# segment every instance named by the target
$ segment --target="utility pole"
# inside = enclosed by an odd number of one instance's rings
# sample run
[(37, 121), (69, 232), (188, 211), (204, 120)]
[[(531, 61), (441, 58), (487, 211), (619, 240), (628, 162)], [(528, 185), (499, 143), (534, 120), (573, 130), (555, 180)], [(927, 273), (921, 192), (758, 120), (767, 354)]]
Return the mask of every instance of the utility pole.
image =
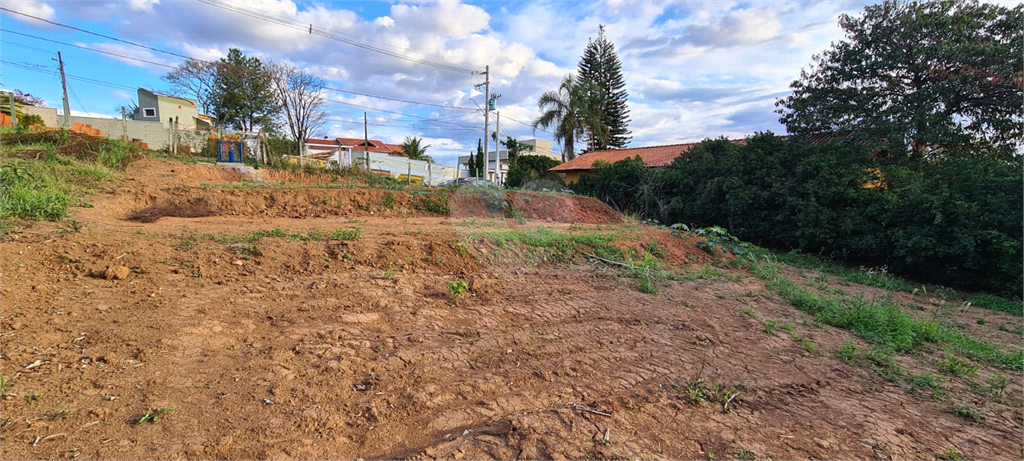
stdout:
[(364, 112), (364, 159), (366, 164), (367, 172), (371, 171), (371, 167), (370, 160), (368, 154), (368, 129), (367, 114), (368, 113)]
[[(494, 138), (495, 138), (495, 162), (497, 167), (500, 162), (498, 158), (500, 155), (500, 141), (496, 131)], [(489, 110), (496, 110), (497, 106), (497, 101), (501, 96), (501, 94), (493, 94), (489, 100), (488, 105)], [(485, 168), (489, 168), (489, 151), (485, 155), (487, 158), (485, 162)], [(498, 170), (496, 167), (494, 175), (494, 180), (497, 184), (498, 174)], [(488, 133), (488, 138), (491, 136)]]
[(16, 106), (15, 98), (13, 92), (8, 92), (9, 98), (10, 108), (12, 123), (12, 128), (18, 128), (18, 124)]
[(490, 102), (489, 83), (490, 79), (489, 66), (485, 66), (485, 71), (481, 74), (485, 75), (485, 83), (475, 85), (476, 89), (484, 85), (485, 91), (485, 105), (484, 112), (485, 116), (484, 137), (484, 164), (481, 170), (481, 178), (486, 180), (486, 172), (489, 159), (489, 118)]
[(62, 60), (61, 52), (58, 50), (58, 59), (62, 82), (63, 92), (64, 125), (64, 128), (70, 128), (71, 125), (70, 120), (70, 109), (67, 85), (63, 61)]
[(501, 143), (500, 138), (500, 111), (496, 111), (496, 135), (495, 139), (496, 145), (496, 152), (495, 157), (496, 161), (495, 176), (495, 182), (500, 188), (501, 184), (501, 177), (500, 175), (501, 171), (500, 148)]

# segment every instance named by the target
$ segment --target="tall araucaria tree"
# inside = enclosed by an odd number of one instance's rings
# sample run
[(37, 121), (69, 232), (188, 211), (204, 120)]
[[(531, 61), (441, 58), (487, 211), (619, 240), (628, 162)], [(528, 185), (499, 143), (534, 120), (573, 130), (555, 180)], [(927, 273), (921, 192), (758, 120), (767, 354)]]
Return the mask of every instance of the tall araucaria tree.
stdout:
[(578, 65), (577, 85), (591, 82), (600, 88), (604, 96), (600, 108), (602, 124), (608, 128), (608, 136), (604, 139), (591, 133), (585, 134), (589, 141), (588, 150), (601, 150), (611, 148), (625, 148), (631, 138), (628, 126), (630, 121), (627, 104), (628, 96), (620, 62), (613, 43), (606, 38), (603, 25), (600, 25), (597, 39), (589, 42)]
[(895, 160), (914, 162), (931, 157), (984, 155), (1007, 159), (1014, 156), (1024, 135), (1024, 119), (1021, 109), (1024, 56), (1024, 5), (1012, 8), (969, 0), (946, 0), (923, 2), (888, 1), (867, 7), (861, 16), (842, 15), (839, 22), (847, 37), (815, 57), (813, 65), (791, 84), (793, 95), (776, 101), (781, 122), (794, 134), (850, 131), (867, 135), (865, 139), (887, 141), (887, 152), (896, 152)]

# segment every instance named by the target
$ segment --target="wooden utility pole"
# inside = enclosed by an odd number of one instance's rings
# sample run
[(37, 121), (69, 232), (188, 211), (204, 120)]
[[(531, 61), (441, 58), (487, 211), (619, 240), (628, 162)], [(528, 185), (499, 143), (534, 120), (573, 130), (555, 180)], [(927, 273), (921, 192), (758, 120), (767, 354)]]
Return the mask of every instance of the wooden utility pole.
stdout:
[(126, 119), (126, 110), (124, 106), (121, 106), (122, 128), (123, 133), (122, 136), (122, 141), (128, 142), (127, 130)]
[(480, 171), (481, 171), (480, 176), (482, 179), (486, 179), (486, 175), (487, 165), (489, 161), (489, 121), (490, 99), (489, 87), (490, 77), (489, 79), (489, 64), (482, 73), (485, 77), (485, 82), (481, 84), (476, 85), (477, 89), (482, 85), (485, 89), (485, 103), (484, 112), (485, 116), (484, 137), (483, 144), (484, 142), (484, 164)]
[(64, 67), (61, 52), (58, 51), (58, 59), (61, 77), (62, 81), (63, 93), (64, 124), (64, 128), (67, 129), (71, 127), (70, 116), (70, 109), (67, 85)]
[(496, 162), (495, 175), (495, 182), (500, 188), (501, 184), (500, 174), (501, 172), (500, 147), (501, 144), (500, 139), (500, 111), (496, 111), (496, 149), (495, 158)]
[(364, 112), (364, 159), (366, 164), (367, 172), (371, 171), (370, 160), (368, 154), (368, 129), (367, 114), (368, 113)]
[(17, 128), (18, 126), (17, 114), (15, 98), (13, 92), (10, 92), (9, 95), (10, 109), (12, 121), (12, 128)]

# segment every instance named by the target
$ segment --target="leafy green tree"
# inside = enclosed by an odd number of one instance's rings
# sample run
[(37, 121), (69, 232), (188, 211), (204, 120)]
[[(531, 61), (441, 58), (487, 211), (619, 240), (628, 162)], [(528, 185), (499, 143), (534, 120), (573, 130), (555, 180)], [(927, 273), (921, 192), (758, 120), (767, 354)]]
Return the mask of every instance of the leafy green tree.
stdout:
[(472, 151), (470, 151), (467, 162), (468, 177), (477, 177), (476, 154)]
[(541, 116), (532, 123), (532, 128), (552, 128), (555, 141), (563, 143), (562, 157), (564, 161), (575, 158), (575, 141), (585, 135), (590, 135), (592, 139), (597, 141), (597, 145), (607, 140), (609, 130), (602, 120), (601, 111), (604, 95), (599, 86), (591, 81), (578, 82), (570, 75), (565, 77), (557, 90), (544, 92), (538, 101), (538, 105), (542, 112)]
[(220, 126), (226, 126), (245, 131), (255, 131), (257, 127), (267, 131), (274, 131), (275, 127), (274, 119), (280, 107), (279, 101), (272, 87), (272, 76), (259, 58), (246, 56), (233, 47), (226, 58), (222, 58), (217, 68), (212, 98), (213, 114)]
[(621, 63), (616, 53), (614, 44), (605, 37), (603, 25), (600, 25), (597, 39), (589, 42), (578, 65), (577, 84), (583, 85), (589, 82), (597, 85), (603, 98), (598, 104), (601, 121), (601, 126), (607, 127), (607, 135), (603, 136), (589, 131), (586, 135), (589, 140), (588, 150), (602, 150), (610, 148), (625, 148), (631, 138), (629, 128), (629, 110), (627, 106), (628, 94), (621, 68)]
[(482, 144), (482, 140), (478, 139), (478, 145), (475, 164), (476, 164), (476, 174), (473, 175), (474, 177), (485, 178), (487, 167), (484, 156), (484, 152)]
[(833, 258), (856, 266), (887, 267), (892, 272), (915, 280), (1019, 296), (1024, 270), (1024, 207), (1024, 191), (1021, 187), (1021, 156), (1010, 160), (981, 157), (950, 157), (912, 164), (878, 164), (873, 148), (855, 140), (815, 143), (801, 137), (783, 138), (767, 133), (749, 137), (743, 145), (724, 139), (702, 141), (663, 169), (645, 168), (640, 159), (628, 159), (612, 164), (598, 164), (594, 177), (583, 177), (574, 189), (603, 200), (624, 211), (635, 212), (668, 223), (680, 222), (700, 227), (721, 225), (738, 237), (776, 250), (795, 250)]
[(511, 166), (506, 179), (506, 185), (509, 187), (521, 187), (532, 181), (540, 179), (547, 179), (562, 185), (562, 178), (556, 173), (547, 170), (561, 163), (557, 160), (547, 156), (537, 155), (520, 155), (513, 166)]
[(637, 156), (612, 163), (604, 161), (595, 162), (595, 173), (591, 175), (584, 175), (574, 187), (576, 191), (599, 198), (623, 213), (634, 213), (659, 219), (662, 209), (667, 201), (667, 197), (658, 197), (655, 193), (659, 171), (646, 167), (641, 157)]
[(426, 154), (426, 149), (431, 146), (421, 144), (422, 140), (416, 137), (409, 137), (407, 136), (401, 146), (403, 155), (410, 159), (417, 160), (432, 161), (432, 158)]
[(814, 58), (814, 64), (791, 84), (793, 94), (776, 102), (781, 119), (791, 133), (800, 134), (850, 130), (867, 135), (865, 139), (886, 140), (891, 151), (906, 152), (899, 157), (915, 161), (926, 157), (989, 155), (1007, 159), (1013, 156), (1024, 136), (1024, 120), (1021, 110), (1024, 50), (1024, 6), (1019, 4), (1014, 8), (968, 0), (913, 2), (887, 0), (881, 4), (868, 6), (861, 16), (842, 15), (839, 22), (847, 37)]
[(516, 167), (519, 157), (525, 152), (534, 152), (534, 146), (522, 143), (508, 135), (506, 140), (500, 143), (506, 148), (507, 161), (509, 172)]

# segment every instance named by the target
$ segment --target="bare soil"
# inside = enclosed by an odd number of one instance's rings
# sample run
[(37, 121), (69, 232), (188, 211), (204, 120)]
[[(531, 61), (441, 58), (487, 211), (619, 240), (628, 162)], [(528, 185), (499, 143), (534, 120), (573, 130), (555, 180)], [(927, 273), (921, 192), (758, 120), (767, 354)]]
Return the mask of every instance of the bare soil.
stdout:
[[(3, 378), (11, 383), (2, 401), (1, 454), (4, 459), (732, 459), (930, 459), (955, 453), (967, 459), (1022, 459), (1024, 422), (1022, 378), (1013, 372), (1003, 399), (981, 396), (968, 386), (997, 372), (987, 367), (971, 378), (942, 376), (946, 397), (910, 393), (865, 368), (848, 365), (830, 353), (846, 340), (867, 346), (846, 331), (804, 322), (803, 314), (768, 292), (763, 282), (740, 270), (717, 268), (726, 275), (665, 282), (656, 296), (638, 292), (635, 280), (608, 266), (548, 261), (533, 248), (480, 243), (472, 234), (546, 226), (567, 233), (620, 233), (619, 247), (640, 250), (657, 241), (662, 264), (677, 273), (694, 273), (711, 262), (695, 241), (627, 220), (593, 199), (561, 195), (517, 193), (507, 201), (521, 216), (495, 213), (474, 193), (453, 193), (448, 216), (423, 211), (426, 194), (350, 187), (305, 187), (326, 181), (273, 171), (272, 188), (252, 188), (255, 178), (215, 166), (145, 159), (128, 166), (125, 179), (72, 211), (69, 223), (39, 223), (9, 232), (0, 248), (0, 326)], [(970, 307), (943, 311), (984, 340), (1019, 348), (1021, 318)], [(689, 403), (685, 386), (697, 376), (707, 384), (739, 392), (730, 402)], [(298, 235), (359, 229), (358, 240), (269, 237), (247, 242), (240, 236), (275, 229)], [(819, 348), (810, 350), (788, 335), (763, 331), (768, 320), (787, 322)], [(899, 358), (910, 369), (935, 371), (933, 353)], [(899, 294), (901, 301), (934, 310), (944, 307), (926, 297)], [(470, 282), (471, 291), (456, 296), (445, 287), (456, 279)], [(953, 403), (977, 409), (977, 422), (953, 413)], [(144, 414), (167, 409), (156, 421), (135, 424)], [(893, 295), (870, 288), (844, 286), (871, 296)]]

